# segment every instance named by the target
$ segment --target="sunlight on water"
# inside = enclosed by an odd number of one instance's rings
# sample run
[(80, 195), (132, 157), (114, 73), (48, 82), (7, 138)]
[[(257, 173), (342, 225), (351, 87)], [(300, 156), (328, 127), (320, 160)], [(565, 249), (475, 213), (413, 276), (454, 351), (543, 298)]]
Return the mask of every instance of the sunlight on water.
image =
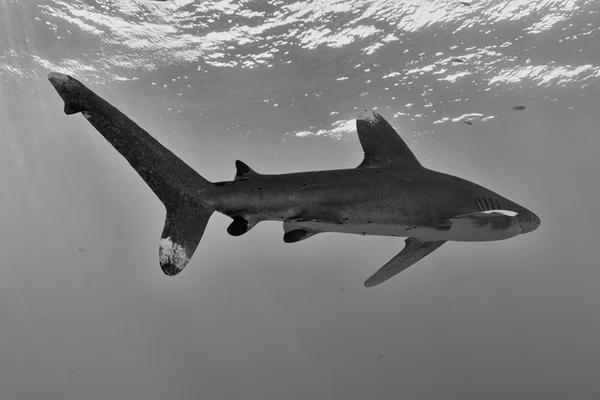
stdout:
[[(3, 2), (4, 16), (20, 8), (36, 21), (36, 30), (42, 29), (75, 51), (54, 56), (46, 46), (22, 48), (9, 40), (2, 43), (9, 52), (0, 68), (10, 75), (24, 77), (41, 77), (48, 69), (80, 76), (96, 82), (138, 80), (140, 72), (148, 73), (171, 66), (195, 64), (200, 76), (209, 77), (215, 67), (227, 75), (243, 70), (292, 67), (288, 70), (294, 75), (298, 73), (296, 65), (306, 59), (306, 52), (330, 49), (333, 65), (324, 66), (317, 79), (325, 81), (336, 76), (337, 86), (329, 84), (330, 90), (338, 90), (350, 95), (360, 94), (386, 108), (395, 106), (395, 97), (387, 94), (399, 89), (422, 90), (422, 105), (433, 109), (413, 114), (416, 118), (429, 117), (444, 104), (431, 87), (422, 83), (425, 78), (437, 89), (455, 90), (465, 85), (475, 85), (480, 92), (490, 90), (498, 85), (518, 83), (573, 85), (599, 77), (599, 66), (587, 63), (575, 63), (565, 58), (560, 62), (548, 56), (558, 51), (586, 61), (586, 47), (570, 45), (573, 40), (582, 39), (595, 33), (593, 2), (519, 1), (483, 1), (468, 3), (441, 1), (368, 1), (358, 4), (353, 1), (313, 1), (288, 3), (242, 2), (139, 1), (47, 2), (35, 7), (25, 7), (13, 2)], [(189, 78), (178, 75), (160, 85), (162, 89), (186, 98), (193, 81)], [(329, 120), (329, 126), (321, 127), (311, 134), (339, 137), (344, 130), (338, 121)], [(336, 68), (334, 58), (356, 62), (356, 69)], [(289, 108), (297, 106), (292, 98), (273, 102), (280, 107)], [(462, 120), (458, 114), (435, 119), (437, 123)], [(430, 52), (425, 43), (434, 43), (439, 51)], [(484, 122), (497, 115), (486, 115), (478, 121)], [(299, 130), (297, 136), (307, 136), (309, 131)], [(422, 44), (415, 40), (415, 32), (421, 35)], [(318, 97), (316, 93), (306, 93), (308, 99)], [(466, 102), (468, 98), (460, 97), (451, 101)], [(578, 25), (568, 22), (578, 17)], [(497, 97), (498, 89), (489, 96)]]

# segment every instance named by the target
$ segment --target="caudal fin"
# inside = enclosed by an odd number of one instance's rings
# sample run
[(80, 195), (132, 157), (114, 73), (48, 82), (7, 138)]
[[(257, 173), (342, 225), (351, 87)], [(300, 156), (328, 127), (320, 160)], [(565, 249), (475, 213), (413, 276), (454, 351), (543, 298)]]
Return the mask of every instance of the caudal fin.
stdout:
[(48, 79), (65, 103), (65, 114), (74, 114), (80, 112), (108, 141), (129, 163), (149, 186), (166, 207), (166, 219), (160, 243), (159, 252), (160, 265), (164, 273), (171, 276), (181, 272), (192, 256), (200, 241), (210, 217), (214, 211), (211, 200), (215, 186), (197, 173), (124, 114), (72, 77), (58, 73), (49, 73)]

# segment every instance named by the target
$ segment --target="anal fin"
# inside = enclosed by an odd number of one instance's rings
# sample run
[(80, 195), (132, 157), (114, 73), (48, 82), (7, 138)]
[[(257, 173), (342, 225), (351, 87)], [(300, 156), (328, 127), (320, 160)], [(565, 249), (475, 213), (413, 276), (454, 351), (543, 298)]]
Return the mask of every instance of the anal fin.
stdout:
[(430, 241), (418, 238), (408, 238), (405, 242), (405, 246), (402, 251), (381, 268), (378, 271), (365, 281), (364, 285), (367, 287), (372, 287), (380, 284), (391, 278), (406, 269), (426, 256), (444, 244), (447, 241)]
[(239, 236), (249, 231), (249, 222), (245, 219), (242, 217), (237, 216), (233, 218), (233, 222), (228, 226), (227, 231), (231, 236)]
[(240, 236), (246, 233), (256, 225), (261, 220), (252, 218), (244, 217), (236, 215), (230, 215), (233, 219), (232, 223), (228, 226), (227, 231), (231, 236)]

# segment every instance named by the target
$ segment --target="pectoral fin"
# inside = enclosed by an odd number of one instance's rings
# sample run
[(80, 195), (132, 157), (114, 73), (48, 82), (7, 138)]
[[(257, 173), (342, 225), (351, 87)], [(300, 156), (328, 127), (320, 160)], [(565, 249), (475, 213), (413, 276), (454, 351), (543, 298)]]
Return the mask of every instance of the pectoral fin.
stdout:
[(405, 246), (401, 252), (393, 258), (385, 265), (364, 282), (365, 287), (373, 287), (391, 278), (423, 258), (444, 244), (447, 241), (429, 241), (418, 238), (408, 238), (405, 242)]

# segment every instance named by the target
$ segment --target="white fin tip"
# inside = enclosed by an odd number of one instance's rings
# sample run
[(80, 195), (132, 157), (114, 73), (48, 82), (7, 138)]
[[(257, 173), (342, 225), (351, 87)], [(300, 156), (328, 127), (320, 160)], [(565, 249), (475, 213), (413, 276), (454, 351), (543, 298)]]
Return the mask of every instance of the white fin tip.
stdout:
[(185, 267), (189, 260), (186, 252), (184, 247), (179, 244), (172, 241), (170, 237), (161, 239), (160, 243), (160, 247), (159, 256), (161, 265), (170, 264), (174, 267), (180, 271)]
[(377, 122), (378, 118), (374, 111), (372, 110), (362, 110), (358, 112), (356, 116), (357, 120), (363, 120), (369, 123), (373, 123)]
[(48, 75), (48, 79), (59, 82), (63, 83), (67, 83), (69, 80), (69, 76), (66, 75), (61, 73), (54, 72), (50, 72)]

